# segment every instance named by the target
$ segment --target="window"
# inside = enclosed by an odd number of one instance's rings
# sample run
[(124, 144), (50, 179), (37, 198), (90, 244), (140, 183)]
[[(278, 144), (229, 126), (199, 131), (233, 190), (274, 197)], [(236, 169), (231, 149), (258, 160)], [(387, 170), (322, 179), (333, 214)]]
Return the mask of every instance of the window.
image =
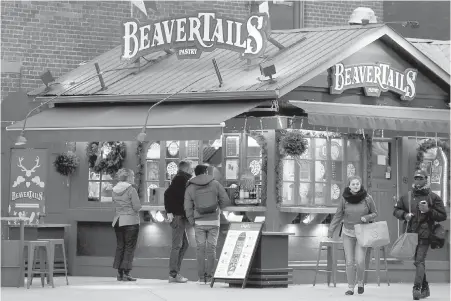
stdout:
[(361, 140), (349, 139), (343, 139), (307, 138), (308, 144), (308, 149), (297, 161), (290, 157), (283, 158), (283, 176), (282, 195), (283, 205), (288, 206), (333, 206), (337, 204), (340, 198), (348, 176), (357, 175), (362, 176), (362, 144)]
[[(95, 172), (92, 168), (89, 168), (88, 185), (88, 201), (93, 202), (112, 202), (112, 198), (113, 178), (109, 174), (105, 173), (99, 173)], [(111, 150), (108, 144), (104, 144), (101, 149), (100, 156), (105, 158)]]
[(150, 190), (161, 187), (167, 188), (178, 170), (178, 165), (181, 160), (191, 161), (193, 169), (198, 163), (200, 158), (199, 155), (199, 147), (200, 141), (195, 140), (185, 141), (178, 141), (172, 140), (170, 141), (162, 141), (150, 142), (146, 155), (146, 176), (145, 180), (146, 184), (146, 199), (150, 201), (149, 197), (152, 195)]

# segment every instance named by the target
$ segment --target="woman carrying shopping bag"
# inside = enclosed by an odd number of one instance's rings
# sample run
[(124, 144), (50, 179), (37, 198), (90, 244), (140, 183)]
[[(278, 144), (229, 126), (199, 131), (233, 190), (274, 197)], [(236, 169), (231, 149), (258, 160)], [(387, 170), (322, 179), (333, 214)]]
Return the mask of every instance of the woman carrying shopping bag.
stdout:
[(361, 178), (357, 176), (348, 177), (348, 186), (343, 190), (342, 198), (329, 228), (328, 237), (332, 238), (335, 231), (339, 224), (343, 221), (342, 235), (346, 262), (346, 272), (348, 284), (348, 289), (345, 294), (348, 295), (353, 295), (355, 286), (357, 281), (358, 287), (358, 293), (361, 294), (365, 291), (363, 281), (365, 266), (366, 247), (360, 246), (357, 242), (354, 226), (357, 224), (367, 223), (374, 220), (377, 216), (375, 204), (372, 198), (363, 187)]

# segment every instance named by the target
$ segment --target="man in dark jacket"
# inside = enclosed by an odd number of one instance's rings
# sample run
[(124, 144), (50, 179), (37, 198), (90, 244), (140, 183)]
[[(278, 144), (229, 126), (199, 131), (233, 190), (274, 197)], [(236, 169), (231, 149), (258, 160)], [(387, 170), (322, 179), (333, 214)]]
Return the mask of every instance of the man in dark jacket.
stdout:
[[(187, 218), (190, 224), (194, 226), (197, 249), (197, 258), (199, 283), (206, 282), (210, 282), (214, 272), (216, 256), (216, 247), (219, 234), (220, 220), (220, 210), (229, 205), (230, 201), (224, 187), (212, 176), (208, 175), (208, 166), (204, 165), (197, 165), (194, 171), (196, 176), (190, 180), (185, 193), (184, 201), (184, 205)], [(205, 255), (207, 255), (207, 265), (205, 268)]]
[[(430, 238), (433, 226), (435, 222), (440, 222), (446, 220), (447, 216), (442, 199), (436, 194), (431, 191), (427, 179), (428, 177), (426, 172), (422, 170), (417, 170), (414, 174), (414, 179), (413, 190), (407, 195), (400, 198), (395, 206), (393, 215), (400, 220), (404, 220), (404, 225), (409, 233), (418, 233), (418, 244), (415, 255), (414, 264), (416, 267), (416, 273), (413, 290), (413, 299), (417, 300), (428, 297), (430, 294), (429, 286), (426, 279), (425, 268), (425, 261), (430, 242)], [(410, 199), (410, 211), (409, 208), (409, 197)]]
[(187, 183), (192, 176), (190, 163), (185, 161), (180, 161), (178, 168), (179, 168), (178, 172), (174, 177), (170, 185), (164, 194), (164, 202), (165, 208), (172, 230), (172, 244), (169, 263), (169, 283), (186, 283), (188, 280), (179, 273), (182, 261), (185, 253), (189, 245), (186, 232), (186, 227), (189, 225), (185, 215), (184, 206), (184, 196)]

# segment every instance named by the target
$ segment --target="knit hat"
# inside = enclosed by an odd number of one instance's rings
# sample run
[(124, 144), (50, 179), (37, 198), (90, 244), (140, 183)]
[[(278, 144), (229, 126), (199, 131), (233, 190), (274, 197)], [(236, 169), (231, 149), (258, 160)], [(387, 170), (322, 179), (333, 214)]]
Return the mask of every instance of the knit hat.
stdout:
[(428, 176), (426, 172), (427, 171), (421, 170), (416, 170), (414, 174), (414, 177), (422, 177), (427, 178)]

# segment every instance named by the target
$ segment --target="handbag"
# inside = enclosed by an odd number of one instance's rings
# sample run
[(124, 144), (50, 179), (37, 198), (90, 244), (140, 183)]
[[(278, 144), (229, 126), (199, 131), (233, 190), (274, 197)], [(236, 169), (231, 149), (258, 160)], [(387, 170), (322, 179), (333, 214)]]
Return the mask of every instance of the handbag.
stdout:
[[(416, 250), (418, 243), (418, 233), (407, 233), (408, 225), (406, 225), (405, 233), (400, 236), (395, 242), (392, 247), (390, 252), (390, 256), (400, 259), (411, 259), (415, 256)], [(409, 208), (409, 213), (411, 213), (411, 195), (409, 192), (408, 196)]]
[(386, 221), (379, 221), (374, 223), (362, 224), (356, 224), (354, 227), (357, 240), (360, 246), (365, 247), (379, 247), (388, 245), (390, 243), (389, 232), (388, 226)]
[(432, 232), (430, 238), (430, 244), (432, 249), (438, 249), (443, 248), (445, 243), (445, 239), (446, 233), (444, 228), (441, 224), (437, 223), (433, 226)]

